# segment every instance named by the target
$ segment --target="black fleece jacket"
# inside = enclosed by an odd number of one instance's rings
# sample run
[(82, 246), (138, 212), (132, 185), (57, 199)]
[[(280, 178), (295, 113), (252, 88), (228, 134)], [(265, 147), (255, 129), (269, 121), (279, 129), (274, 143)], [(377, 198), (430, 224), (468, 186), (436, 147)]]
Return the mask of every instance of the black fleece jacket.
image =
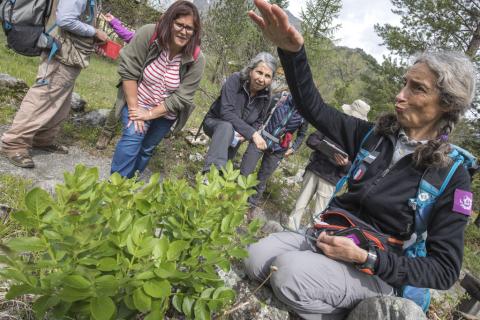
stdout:
[(248, 81), (242, 81), (238, 71), (228, 78), (222, 87), (220, 96), (215, 100), (206, 116), (219, 119), (230, 122), (233, 126), (235, 131), (239, 133), (249, 141), (255, 132), (261, 125), (265, 119), (268, 112), (268, 108), (270, 99), (270, 95), (267, 90), (263, 90), (257, 93), (256, 97), (251, 97), (248, 88)]
[[(468, 220), (466, 216), (452, 211), (455, 189), (470, 191), (470, 178), (468, 173), (461, 165), (456, 171), (446, 189), (436, 202), (431, 212), (427, 226), (428, 236), (426, 244), (427, 257), (410, 258), (390, 252), (379, 251), (376, 275), (394, 287), (408, 285), (446, 290), (451, 287), (458, 278), (463, 257), (464, 231)], [(385, 136), (378, 149), (380, 153), (360, 181), (348, 180), (348, 191), (334, 200), (332, 205), (349, 211), (386, 234), (405, 240), (413, 234), (415, 211), (408, 206), (409, 197), (414, 199), (424, 170), (414, 168), (411, 155), (401, 158), (390, 170), (387, 169), (391, 161), (397, 136)], [(288, 53), (279, 49), (279, 54), (295, 104), (304, 118), (320, 130), (349, 154), (349, 158), (353, 159), (358, 151), (363, 138), (374, 124), (344, 114), (325, 104), (314, 84), (304, 48), (299, 53)], [(369, 139), (369, 143), (376, 143), (381, 137), (374, 133)]]

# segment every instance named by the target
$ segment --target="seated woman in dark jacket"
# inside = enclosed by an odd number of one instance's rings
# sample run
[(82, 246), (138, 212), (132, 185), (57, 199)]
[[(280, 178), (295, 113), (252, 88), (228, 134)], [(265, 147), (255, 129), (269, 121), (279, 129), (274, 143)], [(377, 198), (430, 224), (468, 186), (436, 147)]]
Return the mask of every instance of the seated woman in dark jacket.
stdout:
[[(417, 228), (415, 207), (411, 200), (416, 198), (424, 172), (437, 172), (452, 168), (451, 147), (447, 141), (450, 132), (461, 116), (470, 106), (474, 96), (475, 87), (474, 66), (464, 54), (449, 52), (428, 52), (419, 56), (404, 76), (405, 83), (395, 100), (395, 113), (380, 118), (376, 124), (345, 115), (326, 105), (314, 84), (303, 45), (303, 38), (288, 22), (288, 18), (284, 11), (261, 0), (254, 0), (264, 18), (250, 12), (250, 16), (261, 28), (265, 36), (276, 44), (295, 105), (306, 119), (348, 153), (350, 159), (354, 159), (367, 133), (372, 132), (364, 144), (372, 148), (371, 157), (347, 180), (347, 190), (333, 199), (330, 208), (347, 211), (358, 220), (400, 241), (408, 241)], [(469, 172), (461, 164), (453, 173), (444, 191), (436, 200), (425, 223), (427, 232), (425, 257), (412, 257), (390, 250), (382, 250), (370, 245), (365, 249), (358, 246), (350, 238), (320, 233), (315, 241), (306, 240), (305, 236), (289, 232), (272, 234), (249, 247), (249, 257), (246, 261), (247, 273), (254, 279), (265, 279), (272, 264), (279, 268), (269, 280), (275, 295), (304, 319), (341, 319), (361, 300), (370, 297), (394, 294), (395, 289), (407, 285), (422, 288), (448, 289), (458, 279), (462, 261), (464, 232), (471, 210), (472, 197)], [(321, 254), (313, 251), (315, 246)]]
[(236, 72), (227, 79), (221, 90), (220, 95), (214, 103), (204, 119), (203, 126), (204, 132), (212, 138), (204, 165), (203, 172), (209, 171), (212, 164), (219, 168), (223, 167), (229, 159), (234, 157), (241, 141), (250, 140), (261, 150), (266, 149), (266, 142), (257, 131), (260, 127), (267, 114), (270, 97), (270, 88), (277, 66), (275, 58), (269, 53), (261, 52), (249, 62), (247, 66), (243, 68), (241, 72)]

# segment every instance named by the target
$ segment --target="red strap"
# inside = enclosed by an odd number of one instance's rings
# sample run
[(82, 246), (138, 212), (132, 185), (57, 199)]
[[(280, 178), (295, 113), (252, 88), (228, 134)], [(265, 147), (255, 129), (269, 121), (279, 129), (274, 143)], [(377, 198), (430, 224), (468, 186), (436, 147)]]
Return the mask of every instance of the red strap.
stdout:
[[(196, 46), (194, 50), (193, 57), (194, 61), (197, 61), (199, 56), (201, 52), (201, 50), (200, 46)], [(154, 32), (154, 33), (150, 39), (148, 44), (149, 46), (153, 44), (157, 37), (157, 32)]]

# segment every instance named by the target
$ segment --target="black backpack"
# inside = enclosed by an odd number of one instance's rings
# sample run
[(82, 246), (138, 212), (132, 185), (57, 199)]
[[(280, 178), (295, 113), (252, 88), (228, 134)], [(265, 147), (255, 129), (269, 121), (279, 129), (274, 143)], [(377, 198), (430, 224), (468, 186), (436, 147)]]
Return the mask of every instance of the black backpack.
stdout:
[(38, 56), (46, 49), (51, 49), (54, 39), (45, 31), (45, 26), (51, 14), (54, 0), (0, 0), (0, 19), (4, 31), (7, 37), (7, 43), (9, 47), (19, 54), (29, 56)]

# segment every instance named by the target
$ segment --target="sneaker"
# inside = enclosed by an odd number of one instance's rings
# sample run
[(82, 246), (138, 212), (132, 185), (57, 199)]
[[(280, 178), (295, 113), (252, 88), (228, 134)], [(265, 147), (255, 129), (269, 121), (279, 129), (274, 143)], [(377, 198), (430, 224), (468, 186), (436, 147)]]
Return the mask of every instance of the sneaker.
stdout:
[(113, 136), (111, 133), (104, 131), (101, 132), (96, 144), (96, 149), (101, 150), (107, 149), (106, 148), (110, 142), (112, 140)]
[(34, 163), (30, 155), (28, 154), (21, 153), (17, 153), (13, 155), (9, 155), (3, 152), (2, 152), (5, 157), (7, 158), (10, 163), (18, 167), (25, 168), (34, 168)]
[(40, 150), (51, 153), (66, 154), (68, 154), (69, 151), (67, 147), (59, 144), (55, 144), (55, 143), (50, 145), (44, 146), (34, 146), (34, 148)]

